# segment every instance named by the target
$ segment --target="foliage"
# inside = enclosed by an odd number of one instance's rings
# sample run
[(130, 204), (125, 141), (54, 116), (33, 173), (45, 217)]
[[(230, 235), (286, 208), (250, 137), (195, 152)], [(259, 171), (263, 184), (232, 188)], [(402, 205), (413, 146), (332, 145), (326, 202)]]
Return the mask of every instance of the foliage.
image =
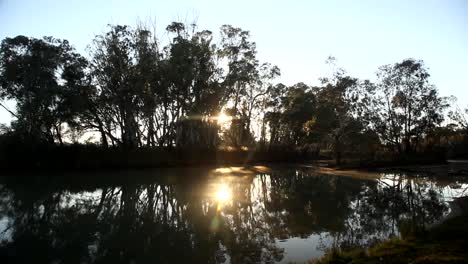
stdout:
[(23, 36), (18, 36), (14, 38), (7, 38), (2, 41), (0, 52), (0, 99), (14, 100), (16, 104), (16, 111), (8, 110), (16, 119), (12, 124), (13, 129), (26, 138), (34, 138), (39, 141), (45, 141), (51, 143), (57, 140), (62, 143), (61, 129), (63, 124), (73, 119), (74, 111), (71, 101), (77, 91), (76, 86), (84, 76), (85, 59), (75, 52), (74, 48), (65, 40), (61, 40), (48, 37), (41, 39), (30, 38)]
[(466, 263), (468, 256), (465, 249), (467, 245), (466, 240), (466, 235), (468, 231), (467, 221), (468, 215), (465, 211), (463, 214), (454, 218), (448, 220), (424, 234), (420, 234), (404, 239), (390, 239), (374, 246), (367, 250), (358, 249), (346, 251), (331, 250), (323, 258), (309, 262), (314, 264), (325, 263), (423, 263)]
[[(349, 76), (343, 68), (336, 68), (336, 59), (330, 56), (326, 62), (332, 69), (331, 75), (320, 78), (321, 84), (315, 88), (301, 82), (290, 86), (273, 82), (281, 74), (278, 66), (258, 61), (256, 44), (248, 31), (225, 24), (220, 29), (220, 38), (216, 42), (210, 30), (198, 30), (197, 25), (174, 22), (165, 28), (169, 40), (164, 46), (149, 26), (142, 24), (135, 28), (121, 25), (109, 25), (107, 32), (95, 37), (89, 49), (89, 61), (77, 53), (67, 41), (48, 37), (38, 39), (21, 36), (3, 39), (0, 51), (0, 105), (14, 117), (8, 132), (20, 144), (63, 144), (69, 142), (83, 142), (84, 134), (98, 138), (102, 147), (117, 147), (127, 149), (147, 147), (208, 148), (215, 149), (220, 147), (269, 149), (278, 148), (294, 148), (313, 153), (331, 153), (338, 165), (350, 157), (365, 162), (379, 158), (380, 153), (385, 152), (398, 155), (447, 149), (461, 140), (466, 131), (466, 120), (461, 110), (448, 112), (455, 125), (441, 127), (448, 104), (448, 98), (439, 96), (437, 88), (430, 83), (428, 70), (423, 61), (408, 59), (378, 68), (376, 83)], [(231, 118), (223, 125), (216, 121), (221, 112)], [(8, 109), (9, 102), (15, 102), (16, 110)]]
[(421, 139), (444, 121), (443, 111), (448, 107), (447, 98), (439, 96), (436, 87), (429, 83), (429, 73), (423, 62), (412, 59), (407, 59), (398, 64), (381, 66), (377, 74), (379, 78), (375, 103), (375, 129), (384, 142), (396, 149), (400, 153), (404, 152), (409, 153), (417, 146)]

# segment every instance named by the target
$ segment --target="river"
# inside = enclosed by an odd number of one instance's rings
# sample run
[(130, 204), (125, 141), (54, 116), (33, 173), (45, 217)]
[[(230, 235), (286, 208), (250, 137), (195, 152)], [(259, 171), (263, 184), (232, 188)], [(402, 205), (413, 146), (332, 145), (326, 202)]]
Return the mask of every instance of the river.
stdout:
[(312, 167), (289, 166), (255, 167), (184, 168), (96, 172), (24, 173), (17, 175), (5, 175), (0, 178), (0, 257), (15, 263), (276, 263), (303, 262), (323, 255), (325, 251), (334, 247), (344, 249), (368, 246), (381, 240), (405, 235), (438, 222), (451, 213), (453, 198), (468, 195), (468, 180), (454, 177), (438, 177), (427, 174), (396, 172), (375, 172), (372, 177), (355, 177), (325, 174)]

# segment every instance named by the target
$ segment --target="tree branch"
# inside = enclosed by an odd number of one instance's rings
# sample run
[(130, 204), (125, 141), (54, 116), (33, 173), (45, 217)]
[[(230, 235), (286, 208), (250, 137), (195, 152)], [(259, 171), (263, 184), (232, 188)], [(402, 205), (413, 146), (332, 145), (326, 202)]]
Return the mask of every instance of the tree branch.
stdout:
[(17, 115), (6, 107), (6, 106), (1, 103), (0, 104), (1, 108), (2, 107), (7, 111), (13, 116), (14, 116), (14, 117), (19, 119), (18, 115)]

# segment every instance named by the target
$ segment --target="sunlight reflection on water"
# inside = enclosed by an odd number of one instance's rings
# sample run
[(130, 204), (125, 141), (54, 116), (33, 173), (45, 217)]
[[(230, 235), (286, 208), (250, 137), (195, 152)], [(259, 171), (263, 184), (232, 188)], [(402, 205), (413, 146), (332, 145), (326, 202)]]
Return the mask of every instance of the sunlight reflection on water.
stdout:
[(176, 258), (175, 262), (209, 262), (209, 259), (196, 258), (214, 256), (217, 263), (244, 262), (275, 262), (279, 263), (300, 262), (320, 256), (333, 245), (341, 248), (367, 246), (376, 241), (401, 234), (412, 228), (411, 223), (431, 224), (450, 213), (449, 202), (455, 198), (467, 194), (468, 182), (454, 179), (439, 180), (425, 177), (409, 177), (404, 173), (383, 173), (375, 179), (369, 179), (322, 175), (305, 168), (271, 168), (264, 166), (247, 167), (226, 167), (209, 170), (186, 169), (181, 172), (166, 170), (167, 178), (157, 176), (161, 171), (151, 171), (152, 178), (136, 177), (119, 183), (77, 182), (72, 185), (66, 182), (62, 185), (45, 181), (39, 185), (0, 184), (0, 241), (13, 248), (15, 239), (22, 236), (48, 238), (54, 242), (48, 246), (45, 241), (42, 246), (52, 247), (73, 242), (84, 247), (91, 260), (112, 252), (114, 239), (123, 245), (118, 254), (138, 255), (151, 253), (139, 252), (134, 244), (143, 243), (144, 247), (159, 248), (169, 244), (186, 252), (182, 255), (167, 249), (158, 258)]
[(230, 200), (231, 198), (231, 191), (227, 184), (222, 184), (218, 186), (218, 190), (216, 192), (216, 198), (218, 202), (223, 203), (224, 203)]

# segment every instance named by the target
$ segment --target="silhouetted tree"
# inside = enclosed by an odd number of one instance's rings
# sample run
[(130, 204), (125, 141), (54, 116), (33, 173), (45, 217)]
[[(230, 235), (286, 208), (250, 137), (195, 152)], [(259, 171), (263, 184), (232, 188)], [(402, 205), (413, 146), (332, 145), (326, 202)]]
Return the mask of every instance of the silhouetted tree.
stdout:
[(62, 144), (62, 133), (63, 125), (74, 118), (75, 114), (71, 101), (76, 93), (79, 93), (79, 86), (84, 77), (84, 70), (87, 61), (75, 51), (68, 41), (46, 37), (42, 39), (29, 38), (24, 36), (18, 36), (14, 38), (7, 38), (2, 41), (0, 52), (0, 99), (15, 100), (16, 110), (7, 109), (15, 118), (12, 126), (15, 131), (27, 138), (34, 138), (39, 141), (45, 141), (51, 143), (57, 141)]
[(375, 123), (376, 131), (384, 142), (397, 149), (399, 153), (405, 152), (407, 153), (411, 152), (416, 143), (432, 129), (441, 124), (444, 118), (443, 110), (447, 108), (447, 102), (445, 97), (440, 97), (435, 86), (430, 84), (428, 71), (423, 62), (412, 59), (407, 59), (393, 65), (387, 65), (380, 67), (377, 75), (379, 79), (377, 86), (377, 91), (376, 95), (378, 99), (374, 101), (376, 103), (373, 113), (376, 114)]

